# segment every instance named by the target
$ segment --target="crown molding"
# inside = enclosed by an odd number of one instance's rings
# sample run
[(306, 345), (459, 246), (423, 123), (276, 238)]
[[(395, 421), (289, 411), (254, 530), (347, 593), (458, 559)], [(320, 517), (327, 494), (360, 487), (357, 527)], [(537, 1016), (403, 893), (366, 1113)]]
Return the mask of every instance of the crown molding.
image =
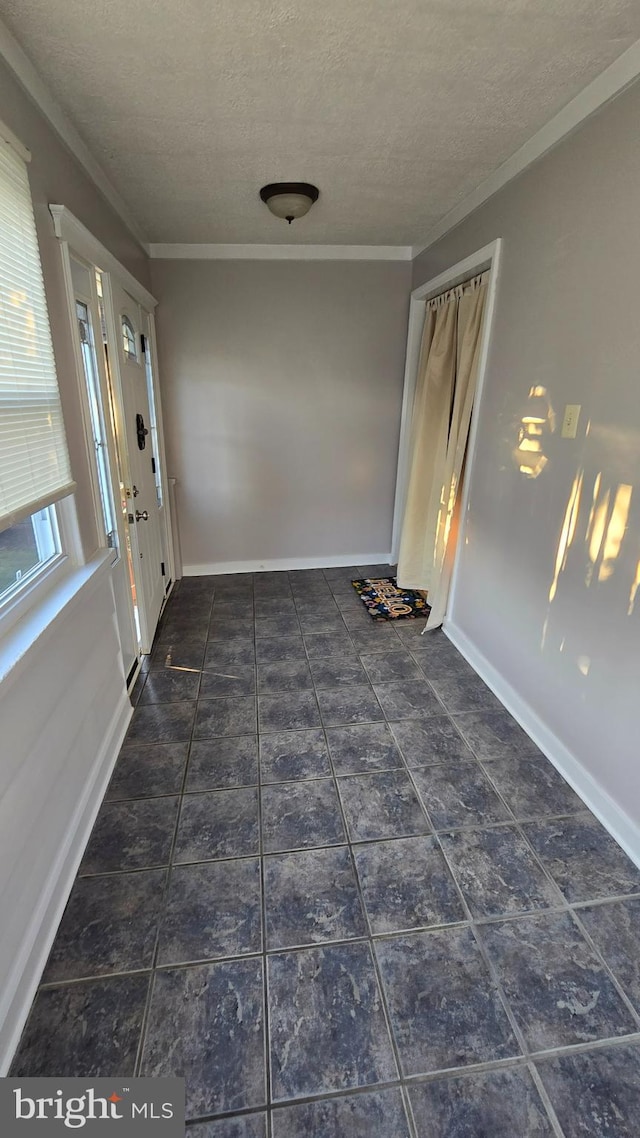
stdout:
[(537, 161), (582, 125), (588, 119), (640, 77), (640, 40), (638, 40), (601, 73), (474, 190), (442, 218), (430, 232), (425, 243), (412, 249), (413, 258), (427, 250), (508, 183)]
[(146, 238), (125, 202), (110, 181), (106, 173), (90, 151), (19, 44), (4, 24), (0, 20), (0, 55), (19, 82), (105, 198), (116, 212), (138, 242), (145, 248)]
[(208, 260), (285, 260), (308, 261), (336, 260), (343, 261), (409, 261), (413, 258), (411, 246), (333, 245), (255, 244), (150, 243), (146, 248), (151, 259)]

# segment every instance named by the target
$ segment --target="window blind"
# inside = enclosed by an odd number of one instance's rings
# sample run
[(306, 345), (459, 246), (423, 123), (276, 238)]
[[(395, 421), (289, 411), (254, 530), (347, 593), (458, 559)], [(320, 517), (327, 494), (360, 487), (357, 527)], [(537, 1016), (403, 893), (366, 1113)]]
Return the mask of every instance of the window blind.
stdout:
[(71, 474), (52, 346), (33, 210), (26, 166), (10, 144), (0, 138), (0, 532), (74, 490)]

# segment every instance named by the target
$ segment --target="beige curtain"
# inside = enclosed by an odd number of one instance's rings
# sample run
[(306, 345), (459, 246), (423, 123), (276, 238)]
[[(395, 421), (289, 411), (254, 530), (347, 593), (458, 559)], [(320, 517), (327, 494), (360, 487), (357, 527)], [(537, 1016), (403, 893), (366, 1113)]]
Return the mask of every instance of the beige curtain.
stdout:
[(445, 613), (456, 545), (462, 476), (476, 383), (486, 291), (489, 274), (484, 274), (427, 302), (411, 428), (409, 481), (401, 538), (397, 578), (400, 586), (426, 590), (431, 608), (427, 628), (440, 626)]

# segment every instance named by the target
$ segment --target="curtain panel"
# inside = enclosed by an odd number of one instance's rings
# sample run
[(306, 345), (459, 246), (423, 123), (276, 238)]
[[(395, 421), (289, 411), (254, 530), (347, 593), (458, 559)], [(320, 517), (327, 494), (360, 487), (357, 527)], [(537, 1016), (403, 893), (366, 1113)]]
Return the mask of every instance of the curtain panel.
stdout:
[(484, 311), (489, 273), (485, 273), (427, 302), (412, 416), (408, 489), (401, 536), (397, 579), (400, 586), (426, 591), (431, 610), (427, 625), (429, 629), (440, 626), (445, 613), (457, 539), (461, 485), (478, 369)]

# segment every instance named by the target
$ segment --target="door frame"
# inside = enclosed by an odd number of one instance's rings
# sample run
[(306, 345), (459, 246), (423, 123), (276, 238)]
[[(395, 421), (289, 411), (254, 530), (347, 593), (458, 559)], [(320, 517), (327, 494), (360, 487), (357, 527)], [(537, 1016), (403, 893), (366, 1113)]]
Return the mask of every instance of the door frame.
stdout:
[(391, 547), (391, 564), (397, 563), (409, 478), (411, 424), (424, 322), (426, 301), (487, 270), (491, 270), (480, 351), (476, 389), (471, 418), (461, 502), (461, 518), (447, 606), (447, 615), (452, 607), (456, 588), (459, 557), (464, 534), (472, 472), (475, 460), (479, 411), (483, 396), (494, 319), (502, 251), (502, 238), (498, 238), (412, 291), (410, 300), (398, 458)]
[[(154, 311), (158, 301), (66, 207), (58, 204), (49, 204), (49, 210), (53, 219), (55, 234), (60, 243), (67, 304), (73, 321), (75, 312), (71, 279), (70, 253), (74, 254), (102, 272), (108, 340), (111, 350), (110, 354), (118, 421), (122, 424), (123, 408), (117, 344), (118, 329), (112, 302), (111, 279), (115, 278), (120, 286), (135, 300), (148, 315), (153, 342), (150, 346), (153, 354), (151, 371), (159, 441), (158, 454), (163, 488), (167, 545), (168, 575), (172, 582), (176, 581), (173, 536), (174, 521), (171, 510), (171, 498), (167, 473), (155, 332)], [(74, 356), (80, 391), (84, 393), (84, 376), (79, 355), (74, 342)], [(129, 461), (125, 434), (118, 444), (128, 469)], [(138, 565), (133, 557), (137, 590), (142, 597), (136, 570)], [(150, 642), (153, 638), (154, 630), (148, 630)], [(132, 545), (135, 541), (135, 534), (131, 533)], [(164, 597), (165, 604), (170, 591)]]
[(168, 596), (181, 572), (176, 561), (174, 539), (178, 529), (173, 520), (173, 500), (171, 483), (175, 483), (175, 479), (168, 479), (167, 472), (163, 412), (159, 388), (159, 368), (156, 325), (154, 309), (146, 310), (148, 317), (148, 330), (147, 339), (150, 352), (151, 370), (154, 397), (158, 446), (163, 493), (163, 502), (166, 533), (166, 578), (172, 583), (166, 594)]

